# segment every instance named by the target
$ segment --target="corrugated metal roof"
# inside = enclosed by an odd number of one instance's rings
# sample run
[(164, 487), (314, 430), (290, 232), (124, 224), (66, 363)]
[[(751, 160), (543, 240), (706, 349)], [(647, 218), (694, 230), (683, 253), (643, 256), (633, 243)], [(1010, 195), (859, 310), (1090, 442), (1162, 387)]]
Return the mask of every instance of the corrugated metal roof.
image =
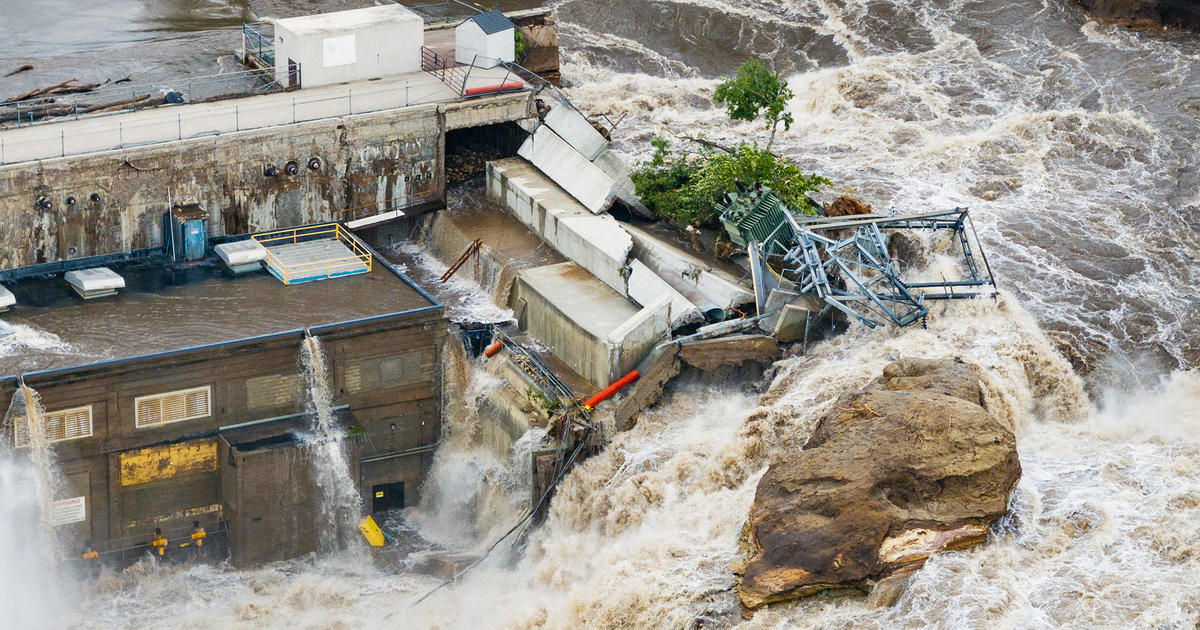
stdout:
[(472, 17), (467, 19), (464, 23), (473, 21), (482, 29), (485, 34), (492, 34), (516, 27), (500, 10), (493, 10)]

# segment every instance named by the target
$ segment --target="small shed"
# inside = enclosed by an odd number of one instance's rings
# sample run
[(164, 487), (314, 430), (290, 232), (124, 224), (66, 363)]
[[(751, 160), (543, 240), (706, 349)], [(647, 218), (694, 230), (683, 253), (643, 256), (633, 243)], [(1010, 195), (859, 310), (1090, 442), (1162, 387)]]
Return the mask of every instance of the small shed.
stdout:
[(486, 68), (494, 67), (503, 62), (515, 62), (515, 25), (499, 10), (493, 10), (488, 12), (475, 15), (456, 27), (455, 38), (455, 59), (457, 63)]
[(422, 18), (401, 4), (389, 4), (360, 9), (274, 20), (275, 32), (275, 72), (277, 81), (284, 85), (311, 87), (421, 71), (421, 47), (424, 42), (424, 24)]

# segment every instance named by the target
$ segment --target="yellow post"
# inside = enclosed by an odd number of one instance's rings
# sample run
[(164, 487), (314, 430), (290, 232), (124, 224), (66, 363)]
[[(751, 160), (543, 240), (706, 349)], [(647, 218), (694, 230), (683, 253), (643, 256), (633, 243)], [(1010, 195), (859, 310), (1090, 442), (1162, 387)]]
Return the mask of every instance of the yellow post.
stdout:
[(368, 515), (358, 525), (360, 531), (370, 546), (381, 547), (385, 545), (386, 539), (383, 533), (372, 517)]

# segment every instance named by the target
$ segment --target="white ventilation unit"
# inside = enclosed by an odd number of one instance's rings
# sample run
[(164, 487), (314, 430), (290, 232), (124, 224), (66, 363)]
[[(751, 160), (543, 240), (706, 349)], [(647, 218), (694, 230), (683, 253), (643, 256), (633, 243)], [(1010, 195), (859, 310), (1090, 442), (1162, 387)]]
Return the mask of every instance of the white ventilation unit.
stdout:
[[(92, 436), (92, 407), (90, 405), (65, 410), (45, 413), (43, 417), (48, 439), (51, 443), (88, 437)], [(25, 447), (31, 444), (30, 426), (27, 418), (21, 417), (14, 422), (13, 438), (15, 447)]]
[(138, 397), (135, 400), (135, 422), (138, 429), (211, 416), (211, 385), (154, 395)]

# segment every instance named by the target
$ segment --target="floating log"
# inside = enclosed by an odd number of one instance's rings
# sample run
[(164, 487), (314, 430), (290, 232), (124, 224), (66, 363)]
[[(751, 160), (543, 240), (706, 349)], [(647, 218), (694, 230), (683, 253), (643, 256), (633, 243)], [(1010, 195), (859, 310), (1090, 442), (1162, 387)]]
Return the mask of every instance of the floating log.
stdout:
[(27, 64), (20, 67), (5, 75), (5, 77), (10, 77), (25, 71), (33, 70), (34, 66), (30, 64)]

